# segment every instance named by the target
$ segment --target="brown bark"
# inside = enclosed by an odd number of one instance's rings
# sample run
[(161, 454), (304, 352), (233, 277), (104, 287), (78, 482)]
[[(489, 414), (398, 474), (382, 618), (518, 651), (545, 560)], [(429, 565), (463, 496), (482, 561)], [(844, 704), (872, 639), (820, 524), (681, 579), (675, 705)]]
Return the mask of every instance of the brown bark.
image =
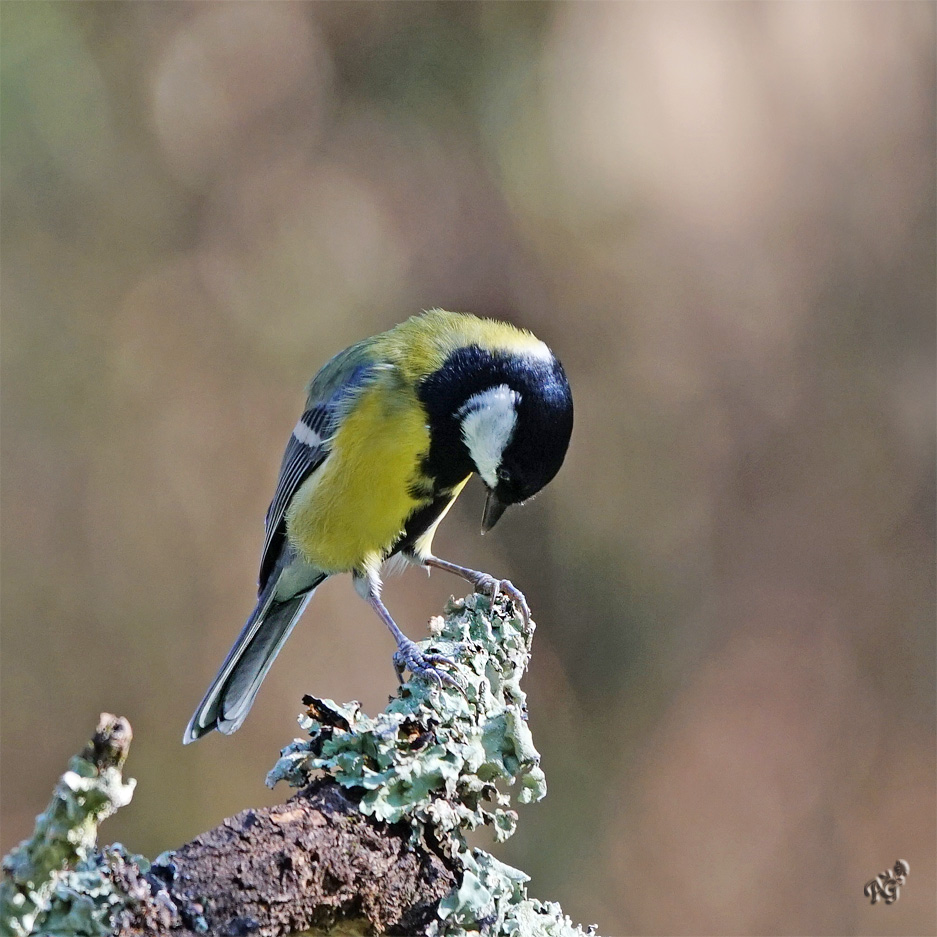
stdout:
[(311, 784), (284, 804), (266, 808), (245, 810), (175, 851), (170, 865), (157, 865), (144, 879), (130, 865), (113, 869), (122, 889), (139, 897), (138, 911), (119, 931), (123, 935), (199, 934), (199, 917), (208, 927), (208, 933), (220, 935), (353, 934), (421, 934), (435, 917), (435, 906), (457, 883), (448, 861), (428, 844), (412, 845), (407, 824), (390, 825), (361, 814), (354, 800), (330, 778)]

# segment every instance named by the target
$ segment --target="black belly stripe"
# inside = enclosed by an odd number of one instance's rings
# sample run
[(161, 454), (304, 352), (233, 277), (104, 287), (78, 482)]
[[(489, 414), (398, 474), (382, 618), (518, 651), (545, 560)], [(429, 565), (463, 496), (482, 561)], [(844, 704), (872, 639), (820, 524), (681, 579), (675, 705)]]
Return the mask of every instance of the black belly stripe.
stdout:
[(409, 516), (402, 534), (393, 547), (389, 555), (395, 555), (402, 552), (407, 553), (411, 552), (415, 543), (434, 523), (454, 498), (453, 492), (449, 490), (435, 496), (432, 501), (417, 509)]
[[(408, 494), (416, 501), (423, 501), (433, 498), (436, 492), (436, 488), (432, 480), (427, 478), (419, 478), (418, 480), (411, 482), (408, 488)], [(424, 462), (426, 457), (423, 457)]]

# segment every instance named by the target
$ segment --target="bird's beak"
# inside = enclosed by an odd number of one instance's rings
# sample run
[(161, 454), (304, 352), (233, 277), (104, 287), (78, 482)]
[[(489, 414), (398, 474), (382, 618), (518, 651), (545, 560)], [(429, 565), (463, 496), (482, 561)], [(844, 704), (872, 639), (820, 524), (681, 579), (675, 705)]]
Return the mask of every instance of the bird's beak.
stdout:
[(481, 532), (483, 535), (493, 528), (508, 507), (508, 505), (500, 501), (493, 490), (489, 490), (483, 514), (481, 526)]

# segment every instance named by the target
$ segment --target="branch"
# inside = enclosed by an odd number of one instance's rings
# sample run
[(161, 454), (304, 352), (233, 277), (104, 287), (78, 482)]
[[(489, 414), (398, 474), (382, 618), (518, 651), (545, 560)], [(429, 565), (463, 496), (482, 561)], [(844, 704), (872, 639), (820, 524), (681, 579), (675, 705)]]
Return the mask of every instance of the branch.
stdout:
[(445, 618), (433, 618), (427, 651), (453, 658), (464, 692), (421, 679), (410, 680), (382, 714), (369, 718), (358, 706), (308, 697), (300, 723), (309, 736), (286, 747), (267, 780), (272, 785), (283, 779), (301, 790), (283, 805), (243, 812), (152, 863), (117, 846), (95, 850), (97, 824), (131, 799), (134, 781), (123, 782), (120, 771), (131, 736), (127, 722), (105, 714), (91, 745), (71, 762), (33, 836), (4, 859), (0, 896), (0, 932), (20, 937), (36, 933), (58, 937), (79, 935), (300, 934), (338, 933), (582, 935), (556, 905), (527, 898), (525, 874), (466, 844), (464, 832), (487, 823), (499, 842), (513, 834), (517, 821), (506, 789), (520, 781), (519, 802), (541, 800), (547, 789), (527, 724), (520, 680), (528, 661), (534, 626), (515, 617), (510, 603), (472, 596), (451, 603)]
[[(378, 822), (361, 814), (355, 801), (332, 780), (315, 782), (285, 804), (261, 810), (246, 810), (182, 847), (161, 868), (166, 876), (166, 892), (181, 914), (171, 933), (195, 933), (207, 924), (211, 932), (287, 934), (312, 930), (325, 933), (342, 924), (341, 932), (422, 934), (435, 918), (436, 905), (458, 884), (454, 869), (429, 848), (411, 848), (409, 825)], [(151, 926), (142, 933), (163, 933)]]

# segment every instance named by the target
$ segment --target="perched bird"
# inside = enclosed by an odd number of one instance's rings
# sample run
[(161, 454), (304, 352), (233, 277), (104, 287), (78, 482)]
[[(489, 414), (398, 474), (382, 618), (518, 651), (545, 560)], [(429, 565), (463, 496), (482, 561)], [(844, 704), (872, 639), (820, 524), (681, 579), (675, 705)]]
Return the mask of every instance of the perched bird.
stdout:
[(305, 410), (296, 424), (285, 451), (274, 496), (267, 513), (257, 605), (184, 733), (186, 744), (215, 729), (231, 734), (241, 726), (271, 665), (319, 584), (333, 574), (351, 572), (356, 589), (389, 628), (398, 646), (393, 660), (400, 679), (404, 670), (454, 686), (459, 684), (440, 665), (453, 663), (442, 656), (425, 654), (401, 632), (381, 600), (381, 570), (388, 559), (454, 572), (488, 595), (503, 591), (529, 616), (523, 595), (507, 581), (439, 559), (431, 553), (434, 532), (473, 472), (479, 474), (488, 492), (482, 520), (482, 534), (493, 527), (508, 506), (529, 499), (555, 476), (565, 457), (574, 420), (571, 393), (563, 368), (549, 348), (532, 334), (501, 322), (436, 309), (412, 318), (390, 330), (352, 345), (332, 358), (310, 382)]

